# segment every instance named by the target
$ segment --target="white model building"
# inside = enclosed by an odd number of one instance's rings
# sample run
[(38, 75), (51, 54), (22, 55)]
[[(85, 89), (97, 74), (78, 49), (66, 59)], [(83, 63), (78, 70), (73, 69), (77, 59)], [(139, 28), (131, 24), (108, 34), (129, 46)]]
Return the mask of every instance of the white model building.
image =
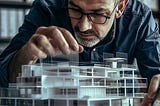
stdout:
[(118, 64), (126, 60), (123, 58), (106, 58), (104, 64), (95, 64), (92, 66), (83, 66), (70, 64), (69, 62), (48, 63), (44, 63), (31, 65), (26, 65), (22, 66), (22, 71), (17, 78), (17, 83), (11, 84), (10, 83), (9, 88), (1, 88), (0, 96), (1, 106), (140, 106), (140, 102), (141, 98), (143, 98), (146, 93), (141, 91), (146, 88), (146, 78), (142, 78), (138, 75), (138, 71), (135, 67), (125, 64)]

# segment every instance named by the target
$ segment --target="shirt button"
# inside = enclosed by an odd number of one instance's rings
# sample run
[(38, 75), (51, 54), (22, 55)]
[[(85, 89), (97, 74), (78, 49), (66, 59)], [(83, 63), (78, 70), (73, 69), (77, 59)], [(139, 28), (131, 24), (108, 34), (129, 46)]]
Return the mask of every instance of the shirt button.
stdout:
[(93, 50), (94, 51), (96, 51), (95, 47)]

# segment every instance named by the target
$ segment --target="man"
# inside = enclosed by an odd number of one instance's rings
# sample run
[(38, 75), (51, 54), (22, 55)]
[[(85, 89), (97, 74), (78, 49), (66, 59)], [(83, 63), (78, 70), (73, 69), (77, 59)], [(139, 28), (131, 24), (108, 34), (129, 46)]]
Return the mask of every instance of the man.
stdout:
[[(1, 86), (7, 86), (8, 82), (14, 82), (17, 75), (20, 71), (21, 65), (26, 64), (31, 64), (36, 63), (38, 59), (42, 58), (46, 58), (47, 55), (54, 56), (58, 55), (60, 53), (67, 55), (73, 51), (79, 53), (80, 61), (102, 61), (104, 52), (116, 54), (114, 53), (119, 52), (127, 53), (128, 57), (128, 63), (132, 64), (135, 57), (138, 63), (139, 69), (142, 77), (146, 77), (150, 80), (155, 75), (156, 75), (155, 79), (160, 72), (159, 68), (160, 64), (160, 59), (159, 55), (160, 51), (160, 36), (158, 32), (158, 28), (154, 20), (150, 9), (143, 4), (136, 0), (68, 0), (36, 0), (33, 5), (29, 13), (25, 18), (24, 24), (22, 26), (19, 30), (19, 33), (15, 36), (6, 50), (2, 54), (0, 58), (0, 76)], [(146, 98), (143, 103), (145, 106), (150, 105), (152, 97), (154, 96), (154, 92), (158, 89), (152, 90), (151, 88), (151, 92), (144, 98)], [(146, 102), (149, 98), (150, 102)], [(99, 53), (95, 55), (94, 53)], [(150, 87), (155, 87), (151, 85)]]

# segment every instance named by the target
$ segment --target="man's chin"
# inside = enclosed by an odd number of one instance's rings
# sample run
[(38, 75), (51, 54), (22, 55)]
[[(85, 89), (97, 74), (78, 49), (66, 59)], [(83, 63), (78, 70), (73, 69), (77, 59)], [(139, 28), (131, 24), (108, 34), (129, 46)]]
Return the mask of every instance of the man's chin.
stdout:
[(92, 47), (96, 45), (96, 44), (100, 42), (100, 40), (95, 37), (96, 38), (84, 38), (77, 36), (75, 36), (77, 41), (78, 41), (79, 44), (85, 47)]
[(95, 46), (98, 42), (99, 41), (78, 41), (79, 44), (85, 47), (91, 47)]

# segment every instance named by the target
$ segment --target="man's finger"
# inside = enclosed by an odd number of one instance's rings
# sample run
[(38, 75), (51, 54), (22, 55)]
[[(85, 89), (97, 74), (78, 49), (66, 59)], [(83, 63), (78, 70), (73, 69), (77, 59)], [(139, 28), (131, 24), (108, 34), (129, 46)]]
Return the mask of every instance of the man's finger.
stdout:
[(70, 32), (63, 28), (59, 28), (63, 35), (69, 45), (70, 48), (74, 51), (79, 52), (79, 48), (80, 50), (79, 45), (73, 36)]
[(37, 35), (36, 42), (37, 47), (47, 54), (51, 56), (55, 56), (56, 52), (55, 54), (55, 50), (48, 38), (44, 35), (39, 35), (38, 37)]
[[(56, 46), (57, 47), (58, 47), (60, 51), (64, 54), (69, 54), (70, 53), (69, 46), (69, 45), (64, 37), (62, 33), (58, 28), (59, 27), (53, 26), (52, 26), (45, 28), (46, 27), (41, 27), (37, 29), (36, 33), (45, 35), (48, 39), (52, 39), (52, 42), (55, 42)], [(54, 46), (53, 44), (52, 46)]]

